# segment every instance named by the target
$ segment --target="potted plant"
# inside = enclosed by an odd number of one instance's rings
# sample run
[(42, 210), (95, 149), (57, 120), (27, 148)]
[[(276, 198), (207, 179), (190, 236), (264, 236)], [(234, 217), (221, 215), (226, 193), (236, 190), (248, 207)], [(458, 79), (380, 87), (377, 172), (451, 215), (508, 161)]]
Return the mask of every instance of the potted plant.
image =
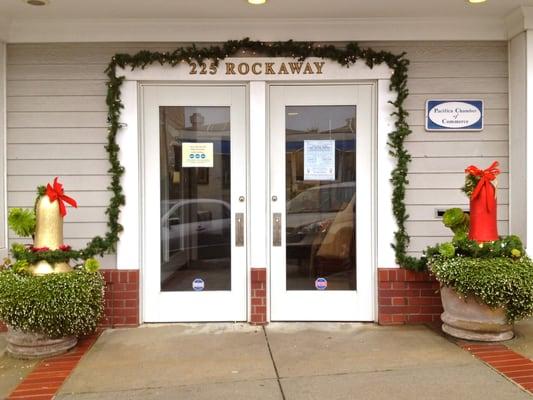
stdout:
[(104, 279), (98, 271), (100, 265), (96, 259), (79, 260), (77, 265), (71, 266), (70, 262), (79, 256), (78, 252), (72, 251), (71, 247), (63, 243), (63, 218), (66, 214), (65, 201), (76, 207), (75, 201), (64, 194), (62, 186), (56, 178), (53, 185), (39, 188), (34, 210), (12, 209), (9, 214), (8, 221), (10, 228), (19, 236), (33, 237), (34, 241), (32, 245), (13, 244), (11, 251), (14, 261), (6, 259), (0, 270), (0, 319), (8, 325), (7, 344), (8, 352), (18, 358), (37, 358), (59, 354), (73, 347), (77, 342), (77, 337), (92, 333), (103, 315), (103, 299)]
[(514, 322), (533, 314), (533, 261), (526, 255), (520, 238), (514, 235), (498, 237), (496, 226), (495, 176), (499, 173), (496, 163), (482, 172), (474, 167), (468, 167), (465, 191), (470, 197), (470, 216), (457, 208), (449, 210), (444, 214), (443, 223), (455, 233), (451, 241), (426, 249), (427, 264), (430, 271), (441, 284), (441, 295), (444, 311), (441, 317), (443, 323), (442, 330), (455, 337), (469, 340), (492, 341), (508, 340), (514, 336), (513, 329)]

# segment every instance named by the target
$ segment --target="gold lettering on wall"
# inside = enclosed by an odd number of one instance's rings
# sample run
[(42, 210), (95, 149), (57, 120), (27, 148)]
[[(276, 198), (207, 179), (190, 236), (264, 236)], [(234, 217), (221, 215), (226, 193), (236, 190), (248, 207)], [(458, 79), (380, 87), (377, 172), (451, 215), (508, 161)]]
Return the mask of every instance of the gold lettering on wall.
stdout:
[(268, 62), (265, 63), (266, 73), (268, 75), (275, 74), (275, 72), (273, 68), (274, 63)]
[(249, 73), (250, 69), (250, 65), (247, 63), (239, 63), (238, 68), (238, 70), (241, 75), (245, 75)]
[(325, 62), (323, 61), (321, 62), (316, 62), (312, 63), (315, 65), (317, 71), (316, 74), (322, 74), (322, 67), (324, 66)]
[(278, 71), (278, 74), (289, 74), (289, 73), (286, 67), (285, 63), (281, 63), (280, 67)]
[(262, 73), (261, 68), (261, 63), (253, 63), (251, 69), (253, 74), (258, 75), (260, 75)]
[(235, 64), (230, 62), (226, 62), (226, 75), (235, 75)]
[[(295, 62), (255, 62), (251, 63), (245, 62), (236, 63), (227, 61), (225, 63), (224, 75), (247, 75), (251, 74), (256, 75), (316, 75), (323, 74), (324, 61), (316, 62)], [(201, 63), (189, 62), (190, 69), (189, 74), (194, 75), (215, 75), (218, 71), (217, 65), (213, 62), (207, 63)]]

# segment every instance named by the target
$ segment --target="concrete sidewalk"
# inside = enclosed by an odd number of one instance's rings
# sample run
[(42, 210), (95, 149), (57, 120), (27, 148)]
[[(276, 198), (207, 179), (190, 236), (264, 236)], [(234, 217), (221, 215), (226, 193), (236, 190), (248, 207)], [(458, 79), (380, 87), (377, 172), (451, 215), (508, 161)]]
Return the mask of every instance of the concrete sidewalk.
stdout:
[(61, 400), (118, 399), (283, 399), (291, 400), (302, 399), (417, 399), (531, 399), (530, 395), (442, 336), (422, 326), (381, 327), (371, 324), (290, 323), (286, 324), (272, 324), (264, 329), (243, 324), (200, 324), (149, 326), (133, 329), (108, 330), (103, 334), (62, 387), (56, 398)]

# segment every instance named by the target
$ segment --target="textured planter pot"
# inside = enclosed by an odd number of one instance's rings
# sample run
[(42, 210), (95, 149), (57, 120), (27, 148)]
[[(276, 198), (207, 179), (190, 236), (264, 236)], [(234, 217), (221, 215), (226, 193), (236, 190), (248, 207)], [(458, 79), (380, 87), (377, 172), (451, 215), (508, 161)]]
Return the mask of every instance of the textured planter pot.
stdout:
[(513, 326), (507, 322), (505, 310), (501, 308), (493, 309), (482, 303), (474, 296), (466, 298), (460, 296), (452, 289), (448, 287), (442, 287), (440, 292), (444, 311), (441, 315), (441, 319), (443, 323), (442, 330), (452, 336), (463, 339), (478, 341), (502, 341), (512, 339), (514, 335)]
[(7, 346), (7, 350), (13, 357), (23, 359), (31, 359), (48, 357), (64, 353), (73, 347), (77, 344), (77, 337), (65, 337), (56, 339), (52, 339), (45, 335), (34, 333), (25, 333), (8, 326), (8, 331), (6, 336)]

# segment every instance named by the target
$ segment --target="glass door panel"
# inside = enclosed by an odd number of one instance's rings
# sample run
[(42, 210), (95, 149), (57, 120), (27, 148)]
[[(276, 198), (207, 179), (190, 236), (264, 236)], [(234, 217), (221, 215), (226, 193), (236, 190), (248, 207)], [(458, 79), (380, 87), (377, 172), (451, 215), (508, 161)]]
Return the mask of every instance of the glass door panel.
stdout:
[(162, 106), (158, 109), (160, 113), (161, 184), (161, 291), (231, 290), (231, 152), (231, 127), (229, 107), (202, 107)]
[(373, 319), (372, 209), (372, 85), (272, 85), (270, 90), (271, 186), (272, 237), (271, 256), (271, 320), (332, 321), (365, 321)]
[(355, 232), (356, 186), (355, 178), (356, 174), (355, 156), (356, 144), (356, 105), (348, 106), (286, 106), (286, 136), (286, 274), (287, 290), (316, 290), (318, 284), (324, 290), (356, 290)]
[(246, 121), (246, 94), (244, 86), (177, 86), (147, 85), (142, 87), (143, 104), (144, 212), (144, 302), (144, 320), (148, 322), (199, 321), (243, 321), (247, 318), (246, 296), (246, 238), (245, 227), (246, 203), (237, 199), (246, 195), (246, 148), (245, 143)]

